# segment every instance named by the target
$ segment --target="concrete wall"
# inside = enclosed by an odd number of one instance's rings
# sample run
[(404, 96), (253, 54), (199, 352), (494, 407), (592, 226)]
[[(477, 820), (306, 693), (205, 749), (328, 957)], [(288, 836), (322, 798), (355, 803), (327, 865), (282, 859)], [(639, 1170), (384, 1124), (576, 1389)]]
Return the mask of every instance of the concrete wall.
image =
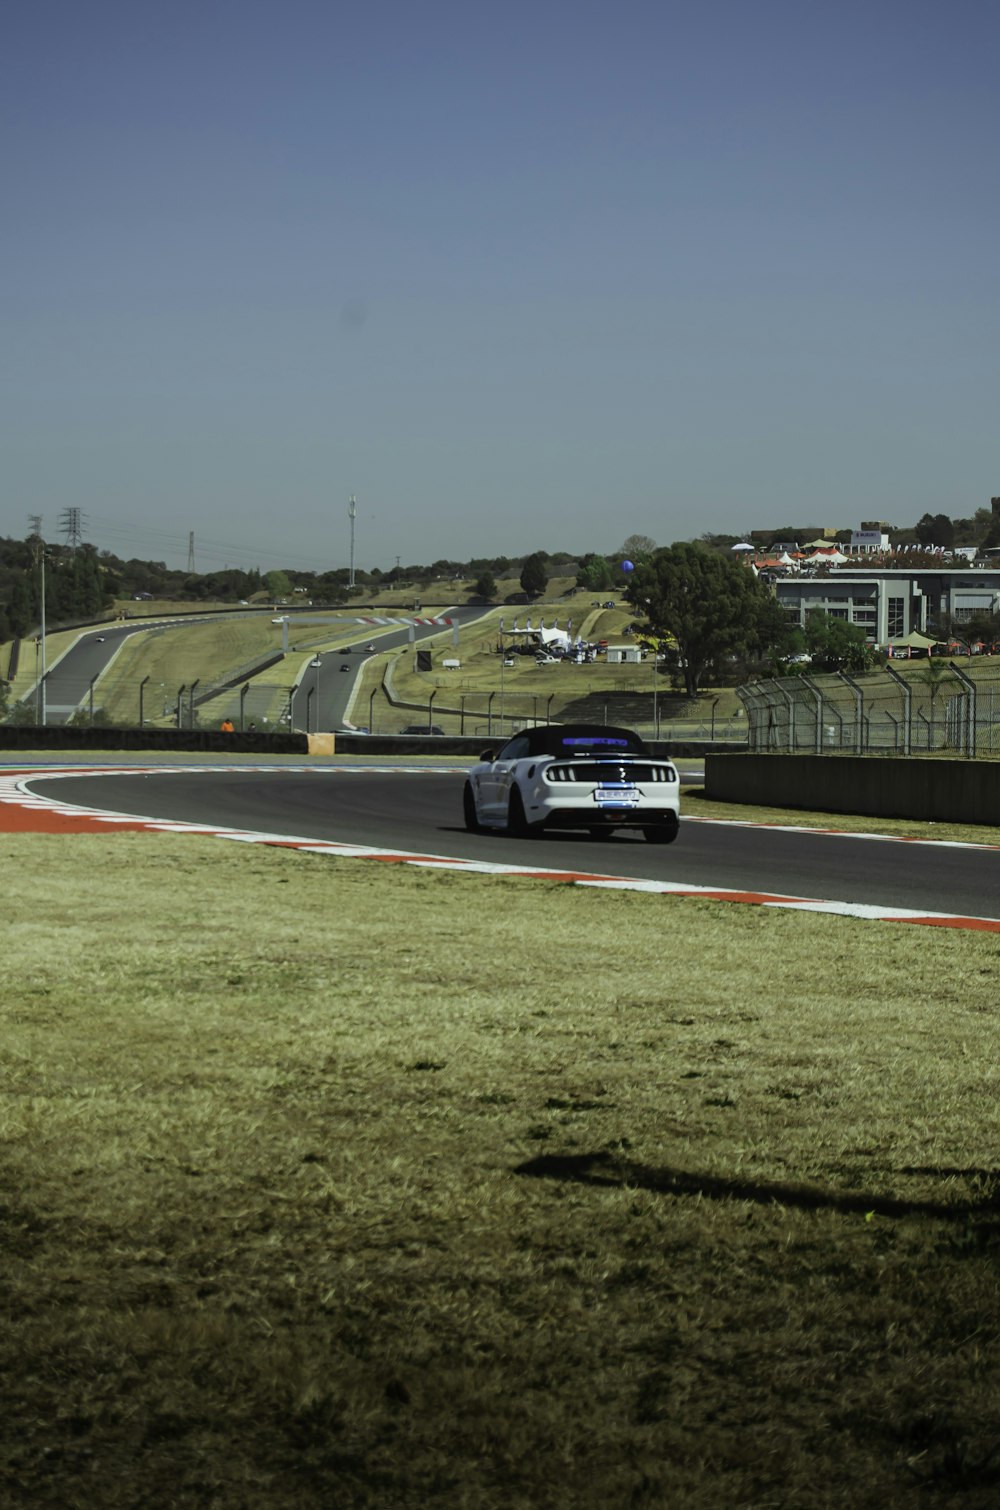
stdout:
[(733, 753), (709, 753), (705, 760), (705, 790), (708, 797), (729, 802), (873, 816), (984, 824), (1000, 824), (1000, 763), (946, 758), (868, 757)]

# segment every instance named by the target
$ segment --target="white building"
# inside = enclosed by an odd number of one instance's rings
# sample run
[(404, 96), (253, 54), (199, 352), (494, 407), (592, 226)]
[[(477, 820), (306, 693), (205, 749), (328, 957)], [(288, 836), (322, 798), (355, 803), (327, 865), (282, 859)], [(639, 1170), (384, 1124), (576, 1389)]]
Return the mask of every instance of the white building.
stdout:
[(850, 553), (859, 555), (881, 553), (889, 551), (889, 537), (886, 532), (879, 530), (862, 530), (852, 531), (849, 549)]
[(1000, 569), (885, 569), (846, 567), (826, 575), (808, 578), (794, 577), (777, 580), (775, 587), (776, 597), (794, 624), (804, 628), (809, 612), (820, 611), (863, 627), (870, 643), (885, 646), (914, 632), (928, 633), (932, 624), (942, 614), (951, 614), (956, 621), (969, 620), (976, 613), (1000, 612)]

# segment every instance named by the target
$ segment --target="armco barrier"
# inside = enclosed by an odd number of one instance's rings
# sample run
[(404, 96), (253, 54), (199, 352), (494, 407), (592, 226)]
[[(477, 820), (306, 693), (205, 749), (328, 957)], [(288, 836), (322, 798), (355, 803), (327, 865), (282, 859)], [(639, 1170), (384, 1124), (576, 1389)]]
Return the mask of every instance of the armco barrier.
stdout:
[(710, 753), (705, 761), (705, 791), (707, 798), (731, 802), (833, 813), (992, 825), (1000, 823), (1000, 763), (944, 758), (867, 757), (734, 753)]
[(307, 735), (291, 733), (260, 733), (228, 734), (217, 730), (197, 729), (191, 730), (122, 728), (114, 729), (59, 725), (45, 727), (0, 725), (0, 750), (58, 751), (69, 750), (112, 752), (116, 750), (162, 752), (202, 751), (220, 753), (241, 751), (276, 754), (305, 754), (307, 750)]
[[(333, 737), (336, 756), (423, 755), (454, 756), (474, 760), (488, 747), (498, 750), (507, 738), (496, 737), (489, 745), (483, 736), (367, 735), (337, 731), (333, 736), (322, 736), (321, 744), (306, 734), (253, 731), (224, 733), (217, 729), (107, 728), (59, 725), (41, 726), (0, 725), (0, 750), (56, 751), (60, 750), (153, 752), (202, 751), (215, 753), (329, 755), (326, 739)], [(702, 757), (727, 746), (702, 740), (648, 742), (651, 752), (659, 758)]]

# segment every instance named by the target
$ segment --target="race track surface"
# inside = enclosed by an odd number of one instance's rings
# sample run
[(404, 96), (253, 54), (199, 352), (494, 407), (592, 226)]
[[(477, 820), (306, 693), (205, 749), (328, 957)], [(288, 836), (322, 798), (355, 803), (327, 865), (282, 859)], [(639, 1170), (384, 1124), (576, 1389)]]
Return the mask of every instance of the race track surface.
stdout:
[(768, 901), (812, 909), (1000, 930), (1000, 847), (957, 845), (698, 820), (682, 820), (680, 838), (671, 846), (655, 846), (627, 833), (596, 841), (584, 833), (554, 833), (535, 840), (515, 840), (501, 833), (467, 834), (461, 821), (462, 771), (340, 765), (285, 768), (150, 768), (136, 771), (64, 772), (57, 777), (23, 773), (16, 781), (22, 797), (150, 820), (314, 845), (352, 846), (386, 857), (439, 857), (463, 867), (553, 873), (614, 885), (617, 879), (647, 889), (730, 895), (735, 900)]

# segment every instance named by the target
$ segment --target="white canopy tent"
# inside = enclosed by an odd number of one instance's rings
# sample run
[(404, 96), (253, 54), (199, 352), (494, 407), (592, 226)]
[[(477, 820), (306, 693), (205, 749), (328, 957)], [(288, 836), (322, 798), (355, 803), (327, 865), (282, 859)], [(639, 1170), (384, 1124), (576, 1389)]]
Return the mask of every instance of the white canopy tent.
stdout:
[(805, 557), (806, 564), (815, 565), (821, 564), (836, 565), (845, 564), (850, 558), (837, 549), (831, 550), (817, 550)]

